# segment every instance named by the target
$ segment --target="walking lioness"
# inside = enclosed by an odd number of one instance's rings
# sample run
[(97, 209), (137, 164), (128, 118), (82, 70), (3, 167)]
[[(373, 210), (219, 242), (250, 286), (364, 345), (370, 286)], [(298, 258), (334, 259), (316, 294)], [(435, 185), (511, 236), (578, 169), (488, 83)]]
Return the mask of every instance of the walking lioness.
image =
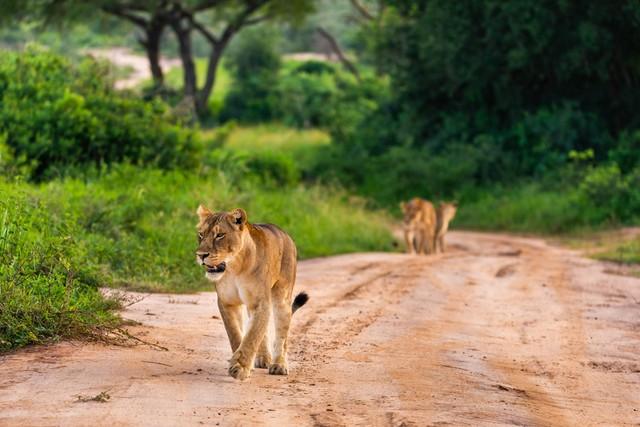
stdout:
[(410, 254), (416, 253), (421, 254), (428, 254), (434, 251), (433, 245), (435, 236), (436, 226), (436, 212), (432, 203), (420, 198), (416, 197), (406, 203), (401, 203), (401, 208), (404, 214), (404, 218), (403, 225), (407, 251)]
[[(268, 368), (270, 375), (288, 375), (287, 356), (288, 334), (292, 313), (305, 304), (308, 298), (305, 292), (298, 294), (292, 302), (292, 294), (296, 275), (297, 253), (294, 241), (282, 230), (273, 224), (249, 224), (245, 210), (237, 209), (230, 212), (213, 212), (200, 205), (196, 212), (199, 216), (197, 262), (204, 267), (206, 279), (216, 283), (218, 305), (230, 343), (233, 354), (229, 362), (228, 372), (232, 377), (242, 380), (248, 378), (253, 368)], [(274, 317), (275, 335), (271, 354), (266, 333), (272, 309)], [(242, 305), (246, 306), (250, 317), (247, 332), (243, 335)]]
[(437, 209), (437, 220), (436, 233), (434, 241), (434, 248), (436, 253), (443, 253), (445, 250), (444, 237), (448, 229), (449, 223), (454, 217), (457, 211), (457, 203), (449, 203), (441, 202)]

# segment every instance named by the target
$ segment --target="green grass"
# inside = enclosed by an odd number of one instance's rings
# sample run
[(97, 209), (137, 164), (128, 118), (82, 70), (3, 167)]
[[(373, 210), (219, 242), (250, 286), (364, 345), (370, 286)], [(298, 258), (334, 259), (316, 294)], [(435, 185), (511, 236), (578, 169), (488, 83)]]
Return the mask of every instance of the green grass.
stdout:
[(202, 140), (214, 140), (222, 136), (225, 149), (237, 155), (256, 156), (262, 156), (281, 155), (295, 161), (297, 168), (304, 171), (312, 164), (320, 151), (328, 147), (331, 141), (330, 136), (322, 130), (312, 129), (301, 130), (274, 123), (251, 126), (235, 126), (201, 131)]
[(625, 264), (640, 264), (640, 238), (636, 238), (632, 240), (624, 242), (606, 250), (594, 254), (593, 257), (597, 259), (610, 261)]
[(461, 197), (458, 214), (455, 220), (455, 226), (480, 230), (491, 230), (549, 234), (562, 233), (578, 233), (585, 231), (616, 226), (615, 222), (606, 220), (606, 207), (594, 207), (571, 188), (566, 191), (546, 190), (540, 184), (533, 183), (506, 189), (496, 188), (492, 191), (480, 190), (476, 193), (468, 193), (466, 197)]
[(100, 275), (85, 258), (86, 254), (79, 239), (82, 234), (73, 215), (66, 212), (56, 216), (50, 216), (51, 207), (32, 193), (33, 189), (25, 185), (11, 184), (0, 181), (0, 352), (23, 346), (58, 339), (90, 334), (98, 328), (114, 326), (119, 321), (112, 311), (118, 305), (116, 301), (105, 299), (98, 290)]

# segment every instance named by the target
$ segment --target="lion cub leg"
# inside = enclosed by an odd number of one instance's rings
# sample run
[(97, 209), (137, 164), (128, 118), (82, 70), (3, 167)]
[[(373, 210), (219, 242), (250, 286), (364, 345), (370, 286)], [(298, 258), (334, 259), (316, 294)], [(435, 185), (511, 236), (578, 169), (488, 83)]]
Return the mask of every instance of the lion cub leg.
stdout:
[(243, 380), (249, 377), (253, 366), (256, 353), (265, 336), (267, 330), (270, 314), (270, 301), (268, 297), (258, 302), (254, 307), (247, 307), (249, 312), (250, 317), (248, 329), (239, 346), (233, 355), (229, 362), (229, 374), (236, 379)]
[(285, 286), (281, 287), (274, 287), (272, 300), (275, 329), (275, 334), (273, 346), (273, 362), (269, 367), (269, 374), (276, 375), (288, 375), (287, 351), (288, 343), (288, 336), (292, 314), (292, 308), (290, 298), (286, 298), (284, 294), (288, 288)]

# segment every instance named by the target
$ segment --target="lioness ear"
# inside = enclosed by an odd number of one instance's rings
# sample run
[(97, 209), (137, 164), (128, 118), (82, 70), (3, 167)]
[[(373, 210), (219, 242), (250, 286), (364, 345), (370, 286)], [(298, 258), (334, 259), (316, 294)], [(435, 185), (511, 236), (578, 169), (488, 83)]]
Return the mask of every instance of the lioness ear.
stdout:
[(213, 214), (210, 210), (202, 205), (199, 205), (199, 206), (197, 210), (197, 216), (198, 214), (200, 224), (204, 223), (207, 218)]
[(247, 216), (246, 212), (242, 209), (240, 208), (236, 208), (238, 209), (234, 209), (231, 213), (234, 223), (238, 225), (242, 225), (246, 223), (247, 221)]

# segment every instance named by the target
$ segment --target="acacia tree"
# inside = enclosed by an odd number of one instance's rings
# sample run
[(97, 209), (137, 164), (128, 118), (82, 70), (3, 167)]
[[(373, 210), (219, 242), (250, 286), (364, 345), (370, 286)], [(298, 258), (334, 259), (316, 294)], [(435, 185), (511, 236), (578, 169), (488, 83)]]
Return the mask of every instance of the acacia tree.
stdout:
[[(0, 4), (0, 14), (6, 19), (37, 19), (46, 23), (63, 22), (83, 18), (96, 9), (115, 17), (126, 20), (141, 30), (142, 34), (139, 41), (145, 50), (155, 85), (161, 87), (164, 82), (163, 72), (160, 64), (160, 51), (163, 32), (170, 27), (178, 42), (179, 54), (182, 62), (184, 81), (183, 89), (185, 101), (191, 104), (198, 114), (206, 113), (208, 101), (215, 85), (217, 69), (223, 54), (233, 37), (245, 27), (269, 20), (298, 21), (313, 9), (313, 0), (95, 0), (80, 2), (73, 0), (3, 0)], [(203, 87), (198, 87), (192, 40), (194, 33), (201, 34), (210, 46), (210, 51)]]
[[(159, 58), (159, 50), (162, 33), (168, 26), (176, 37), (183, 70), (183, 93), (185, 100), (199, 114), (206, 113), (208, 101), (215, 85), (217, 70), (222, 56), (231, 39), (243, 28), (271, 19), (296, 17), (310, 10), (311, 2), (307, 0), (293, 2), (295, 8), (286, 10), (284, 0), (204, 0), (198, 1), (176, 0), (161, 0), (157, 1), (119, 2), (106, 2), (102, 7), (103, 11), (131, 22), (143, 30), (146, 36), (140, 41), (146, 51), (154, 81), (157, 85), (162, 85), (163, 81)], [(198, 87), (197, 70), (195, 65), (192, 38), (197, 31), (210, 45), (210, 51), (203, 87)]]
[[(176, 7), (176, 14), (170, 25), (178, 41), (180, 57), (183, 65), (183, 72), (184, 95), (187, 100), (192, 100), (195, 110), (200, 114), (206, 112), (208, 101), (215, 85), (217, 70), (223, 53), (231, 40), (242, 28), (264, 21), (273, 17), (273, 11), (267, 7), (273, 0), (249, 0), (228, 2), (211, 0), (204, 2), (193, 8)], [(200, 33), (210, 45), (210, 50), (204, 83), (200, 89), (197, 85), (197, 73), (194, 62), (194, 56), (192, 46), (192, 35), (194, 31)], [(216, 27), (220, 28), (217, 32), (199, 20), (197, 15), (216, 8), (220, 9), (213, 10), (214, 15), (211, 19)]]

